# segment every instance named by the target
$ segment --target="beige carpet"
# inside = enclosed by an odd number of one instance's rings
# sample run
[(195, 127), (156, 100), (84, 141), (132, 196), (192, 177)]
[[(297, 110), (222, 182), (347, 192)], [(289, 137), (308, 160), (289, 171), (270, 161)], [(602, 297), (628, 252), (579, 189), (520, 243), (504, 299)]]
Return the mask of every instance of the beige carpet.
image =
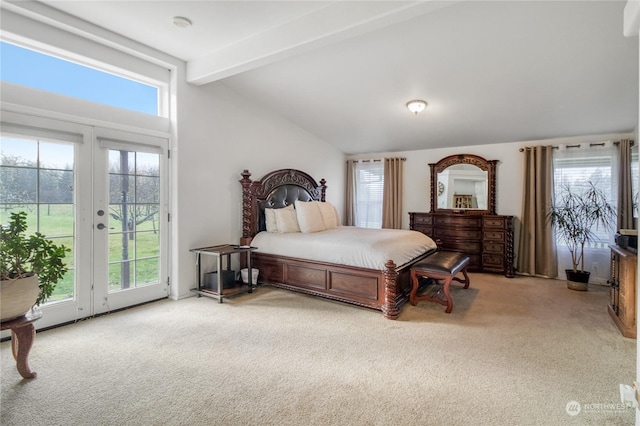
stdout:
[[(158, 302), (37, 334), (29, 363), (39, 376), (30, 382), (21, 379), (12, 360), (9, 341), (1, 343), (1, 425), (585, 425), (632, 425), (636, 413), (619, 405), (619, 383), (631, 383), (635, 375), (636, 341), (622, 337), (607, 314), (607, 288), (595, 286), (587, 293), (567, 290), (563, 281), (505, 277), (487, 274), (471, 274), (472, 284), (469, 290), (454, 289), (454, 312), (445, 315), (443, 306), (424, 302), (415, 307), (406, 304), (398, 321), (385, 320), (379, 312), (266, 287), (220, 304), (208, 297)], [(565, 408), (572, 400), (580, 403), (581, 412), (571, 417)]]

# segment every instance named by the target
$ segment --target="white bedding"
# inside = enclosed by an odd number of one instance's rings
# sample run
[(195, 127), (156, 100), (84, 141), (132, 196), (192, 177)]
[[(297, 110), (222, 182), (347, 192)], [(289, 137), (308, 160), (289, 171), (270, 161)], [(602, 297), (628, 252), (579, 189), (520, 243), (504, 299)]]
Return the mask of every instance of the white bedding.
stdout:
[(337, 228), (313, 233), (269, 233), (264, 231), (257, 234), (252, 241), (251, 245), (258, 248), (258, 252), (365, 268), (369, 269), (384, 270), (386, 261), (393, 260), (397, 267), (402, 266), (423, 253), (436, 248), (435, 242), (427, 236), (417, 231), (390, 229), (373, 229), (348, 226), (341, 226)]

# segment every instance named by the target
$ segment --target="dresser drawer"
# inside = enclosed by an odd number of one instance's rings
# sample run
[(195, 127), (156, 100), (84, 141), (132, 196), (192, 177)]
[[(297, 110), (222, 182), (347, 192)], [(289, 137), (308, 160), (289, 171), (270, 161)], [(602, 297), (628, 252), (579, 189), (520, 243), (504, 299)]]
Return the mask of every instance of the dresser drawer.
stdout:
[(484, 242), (483, 247), (483, 252), (486, 253), (494, 253), (502, 255), (504, 252), (504, 245), (498, 243)]
[(483, 265), (484, 267), (497, 268), (502, 268), (504, 264), (504, 256), (501, 255), (483, 254), (482, 259)]
[(467, 229), (445, 228), (436, 228), (434, 232), (436, 237), (443, 238), (453, 238), (469, 240), (481, 240), (481, 233), (479, 230)]
[(464, 241), (459, 241), (448, 239), (450, 240), (443, 240), (442, 245), (444, 250), (450, 250), (455, 251), (462, 252), (466, 254), (478, 254), (482, 252), (482, 244), (480, 241), (476, 242)]
[(465, 216), (434, 216), (434, 224), (438, 226), (468, 227), (473, 228), (480, 228), (481, 224), (481, 217)]
[(433, 222), (433, 217), (430, 215), (422, 215), (416, 214), (414, 215), (413, 216), (413, 221), (414, 225), (418, 226), (419, 225), (431, 225)]
[(488, 228), (497, 228), (504, 229), (505, 225), (505, 219), (502, 217), (483, 217), (483, 227)]
[(414, 230), (418, 231), (428, 236), (433, 238), (434, 237), (433, 232), (433, 228), (430, 226), (425, 226), (422, 225), (418, 226), (414, 226), (413, 229)]
[(502, 242), (505, 241), (505, 235), (504, 231), (484, 231), (483, 234), (483, 239), (486, 241), (498, 241)]
[(473, 271), (474, 270), (479, 270), (481, 265), (481, 260), (480, 255), (465, 253), (469, 256), (469, 260), (468, 269)]

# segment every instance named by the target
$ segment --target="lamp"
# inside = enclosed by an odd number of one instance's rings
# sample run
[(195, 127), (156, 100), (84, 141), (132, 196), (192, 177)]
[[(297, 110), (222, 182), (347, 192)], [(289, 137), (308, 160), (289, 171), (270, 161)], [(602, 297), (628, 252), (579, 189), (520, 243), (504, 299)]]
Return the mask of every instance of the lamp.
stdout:
[(427, 105), (427, 102), (423, 100), (412, 100), (406, 103), (406, 105), (409, 110), (417, 115), (417, 114), (425, 109)]

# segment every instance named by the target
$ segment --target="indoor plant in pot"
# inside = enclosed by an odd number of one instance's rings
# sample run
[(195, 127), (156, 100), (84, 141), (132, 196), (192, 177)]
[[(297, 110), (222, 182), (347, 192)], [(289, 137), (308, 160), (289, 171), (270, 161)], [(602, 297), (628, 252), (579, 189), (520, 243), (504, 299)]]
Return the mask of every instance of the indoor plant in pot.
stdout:
[(71, 250), (62, 245), (57, 245), (37, 232), (31, 235), (27, 235), (27, 212), (11, 213), (9, 223), (0, 227), (0, 321), (7, 321), (18, 317), (28, 312), (34, 304), (38, 305), (45, 301), (53, 292), (58, 281), (63, 277), (67, 270), (64, 260), (65, 254)]
[(590, 272), (585, 270), (584, 250), (586, 244), (600, 241), (596, 230), (609, 230), (614, 226), (617, 213), (605, 193), (591, 182), (587, 182), (583, 189), (572, 186), (566, 186), (549, 210), (548, 217), (557, 232), (566, 244), (572, 258), (572, 269), (566, 269), (568, 289), (587, 291)]

